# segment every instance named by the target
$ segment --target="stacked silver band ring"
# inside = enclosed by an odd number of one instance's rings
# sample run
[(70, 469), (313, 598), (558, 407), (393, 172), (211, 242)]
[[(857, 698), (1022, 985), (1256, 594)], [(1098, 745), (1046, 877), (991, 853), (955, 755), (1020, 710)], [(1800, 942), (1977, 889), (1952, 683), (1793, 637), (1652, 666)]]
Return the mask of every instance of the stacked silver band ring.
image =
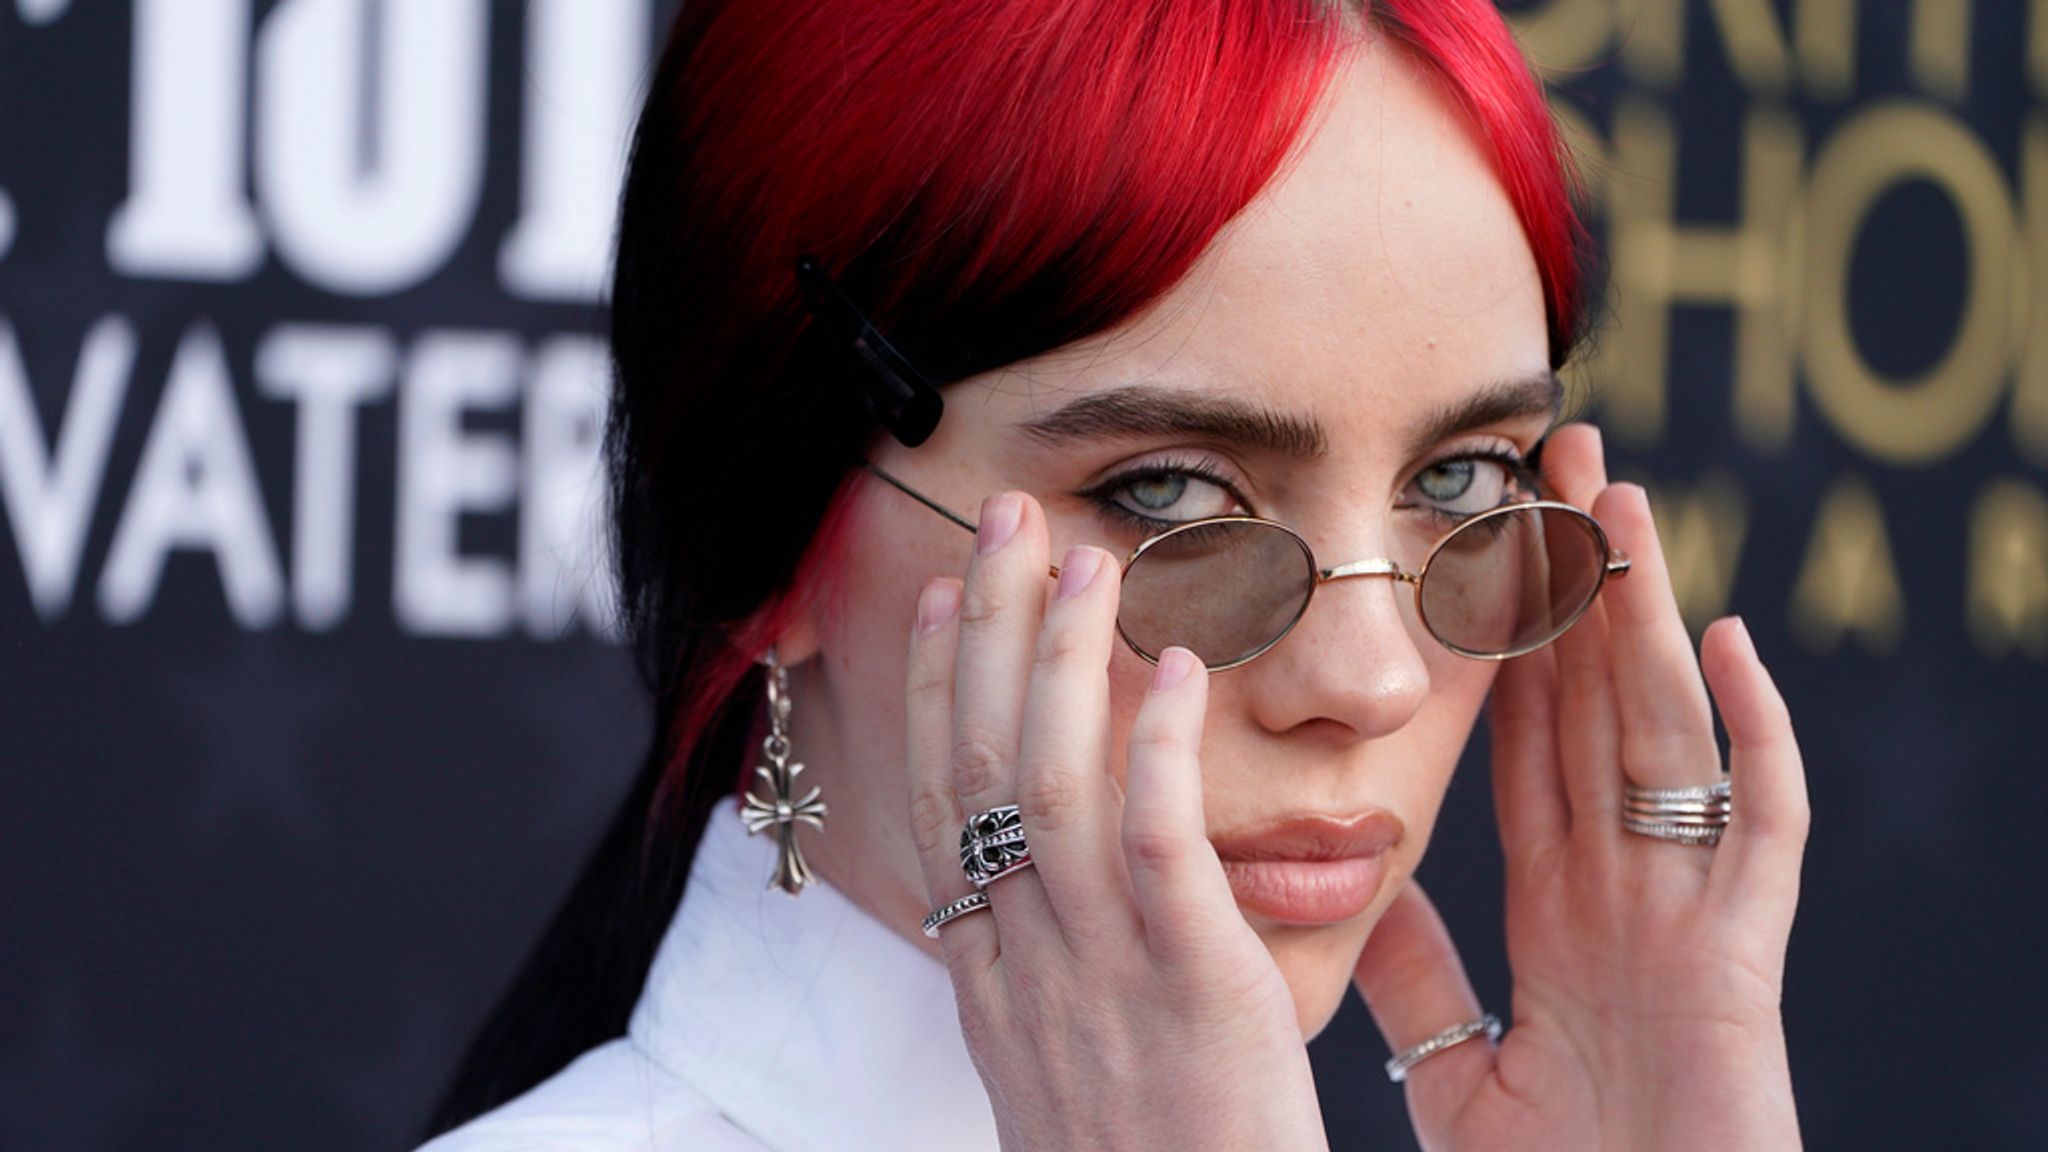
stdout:
[(957, 918), (988, 907), (988, 896), (983, 892), (977, 891), (932, 911), (922, 922), (923, 933), (929, 938), (938, 939), (941, 926)]
[(1482, 1034), (1486, 1035), (1490, 1041), (1498, 1041), (1503, 1027), (1497, 1017), (1489, 1013), (1476, 1019), (1444, 1030), (1418, 1044), (1399, 1052), (1385, 1063), (1385, 1070), (1390, 1080), (1396, 1083), (1404, 1082), (1410, 1069), (1425, 1059)]
[(977, 814), (967, 821), (961, 834), (960, 857), (963, 872), (977, 888), (984, 888), (995, 880), (1033, 864), (1025, 839), (1018, 805), (1009, 804), (995, 807)]
[(1630, 784), (1625, 786), (1622, 819), (1625, 830), (1638, 835), (1681, 843), (1712, 847), (1717, 845), (1732, 816), (1732, 796), (1730, 778), (1725, 774), (1713, 784), (1673, 788), (1643, 788)]

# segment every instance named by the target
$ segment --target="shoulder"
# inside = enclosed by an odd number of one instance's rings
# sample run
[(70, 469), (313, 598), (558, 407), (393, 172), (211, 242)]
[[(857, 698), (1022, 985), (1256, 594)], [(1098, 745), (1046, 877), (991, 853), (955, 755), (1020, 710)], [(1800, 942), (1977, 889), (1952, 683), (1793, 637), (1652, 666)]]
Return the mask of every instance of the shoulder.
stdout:
[(649, 1060), (623, 1037), (588, 1050), (554, 1076), (498, 1108), (434, 1139), (417, 1152), (768, 1152), (766, 1145), (732, 1124), (705, 1096)]

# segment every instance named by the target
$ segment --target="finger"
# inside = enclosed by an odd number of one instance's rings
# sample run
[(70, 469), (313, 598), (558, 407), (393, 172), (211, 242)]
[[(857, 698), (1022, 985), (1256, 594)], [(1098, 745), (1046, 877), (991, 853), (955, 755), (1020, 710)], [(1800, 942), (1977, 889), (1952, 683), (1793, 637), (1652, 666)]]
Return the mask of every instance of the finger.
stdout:
[(1574, 826), (1609, 827), (1618, 821), (1623, 783), (1620, 720), (1612, 664), (1609, 616), (1604, 605), (1595, 603), (1556, 644), (1559, 682), (1559, 764), (1570, 803)]
[[(1449, 932), (1419, 884), (1411, 879), (1395, 898), (1371, 934), (1354, 972), (1354, 980), (1391, 1052), (1399, 1053), (1447, 1029), (1478, 1018), (1483, 1013)], [(1410, 1112), (1419, 1133), (1439, 1130), (1493, 1071), (1496, 1047), (1482, 1035), (1430, 1056), (1410, 1069), (1406, 1083)]]
[[(1560, 770), (1575, 824), (1611, 829), (1618, 817), (1621, 782), (1619, 720), (1612, 675), (1607, 610), (1598, 601), (1555, 643), (1560, 717), (1557, 747)], [(1596, 427), (1577, 423), (1555, 432), (1545, 450), (1546, 475), (1567, 503), (1590, 510), (1607, 484), (1603, 441)]]
[(1543, 449), (1543, 479), (1555, 497), (1582, 509), (1588, 509), (1607, 482), (1603, 441), (1598, 428), (1590, 424), (1574, 423), (1559, 427), (1549, 435)]
[(1728, 618), (1711, 625), (1703, 639), (1703, 665), (1729, 736), (1732, 814), (1709, 875), (1709, 891), (1732, 904), (1767, 907), (1788, 931), (1797, 897), (1799, 872), (1811, 819), (1803, 765), (1788, 711), (1740, 618)]
[(1568, 838), (1570, 823), (1566, 796), (1557, 770), (1556, 693), (1555, 654), (1543, 649), (1505, 663), (1498, 676), (1489, 702), (1492, 739), (1492, 781), (1496, 818), (1506, 859), (1515, 867), (1545, 853)]
[(1023, 714), (1017, 798), (1038, 874), (1070, 944), (1109, 932), (1126, 948), (1137, 921), (1117, 840), (1118, 816), (1109, 765), (1110, 722), (1108, 668), (1116, 635), (1119, 577), (1116, 559), (1100, 548), (1076, 547), (1065, 554), (1055, 594), (1038, 637)]
[(1161, 653), (1152, 684), (1130, 728), (1121, 841), (1150, 953), (1164, 966), (1197, 964), (1250, 931), (1238, 910), (1215, 849), (1207, 839), (1199, 755), (1207, 692), (1207, 669), (1185, 648), (1171, 647)]
[[(943, 578), (929, 582), (920, 595), (912, 634), (906, 681), (906, 752), (910, 791), (911, 827), (932, 908), (937, 908), (973, 891), (958, 863), (957, 839), (964, 820), (952, 780), (953, 688), (962, 590), (960, 580)], [(941, 948), (954, 971), (985, 971), (998, 956), (995, 924), (985, 913), (971, 913), (948, 922), (940, 931)]]
[[(1038, 502), (1023, 493), (1011, 492), (989, 498), (982, 506), (975, 550), (964, 585), (954, 678), (952, 766), (959, 803), (968, 820), (991, 808), (1018, 801), (1018, 760), (1023, 708), (1048, 585), (1047, 530)], [(1007, 921), (1020, 930), (1012, 941), (1041, 941), (1057, 933), (1041, 880), (1028, 867), (995, 880), (987, 890), (999, 933)]]
[(1601, 595), (1607, 616), (1615, 693), (1619, 705), (1622, 766), (1629, 780), (1642, 787), (1675, 787), (1709, 782), (1719, 775), (1720, 759), (1713, 732), (1711, 707), (1689, 635), (1681, 618), (1646, 495), (1638, 485), (1611, 485), (1596, 502), (1595, 514), (1633, 563), (1627, 577), (1610, 582)]

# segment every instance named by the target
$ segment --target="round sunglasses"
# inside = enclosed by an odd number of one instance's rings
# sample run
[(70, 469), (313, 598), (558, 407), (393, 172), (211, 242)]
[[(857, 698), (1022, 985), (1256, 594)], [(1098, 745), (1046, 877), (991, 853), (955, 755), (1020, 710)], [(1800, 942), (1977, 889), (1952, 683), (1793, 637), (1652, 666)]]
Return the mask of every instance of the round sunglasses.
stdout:
[[(1321, 568), (1304, 537), (1280, 522), (1243, 514), (1181, 522), (1144, 540), (1124, 559), (1117, 628), (1128, 647), (1151, 663), (1170, 645), (1189, 649), (1213, 672), (1239, 667), (1274, 647), (1301, 621), (1318, 587), (1338, 579), (1384, 576), (1413, 589), (1418, 617), (1431, 637), (1455, 654), (1473, 659), (1502, 660), (1536, 650), (1564, 633), (1590, 608), (1607, 578), (1625, 576), (1631, 565), (1592, 516), (1563, 502), (1531, 498), (1501, 505), (1465, 518), (1435, 542), (1413, 573), (1384, 558)], [(869, 462), (866, 470), (972, 534), (978, 526)]]

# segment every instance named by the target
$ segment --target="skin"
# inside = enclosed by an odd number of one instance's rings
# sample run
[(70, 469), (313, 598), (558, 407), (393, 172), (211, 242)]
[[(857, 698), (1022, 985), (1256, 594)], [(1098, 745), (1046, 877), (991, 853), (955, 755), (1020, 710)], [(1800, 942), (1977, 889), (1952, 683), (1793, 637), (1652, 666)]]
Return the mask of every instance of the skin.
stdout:
[[(1797, 755), (1784, 709), (1738, 623), (1709, 630), (1703, 657), (1733, 743), (1739, 822), (1713, 852), (1622, 835), (1618, 818), (1623, 777), (1651, 786), (1709, 781), (1722, 769), (1702, 667), (1679, 620), (1641, 490), (1606, 483), (1597, 434), (1581, 426), (1554, 433), (1544, 471), (1555, 492), (1594, 512), (1637, 565), (1563, 641), (1503, 666), (1454, 656), (1419, 628), (1408, 588), (1380, 579), (1327, 584), (1289, 637), (1250, 665), (1213, 674), (1168, 657), (1157, 671), (1115, 638), (1117, 563), (1146, 533), (1110, 523), (1084, 489), (1137, 463), (1205, 461), (1246, 499), (1191, 481), (1172, 519), (1247, 509), (1294, 526), (1326, 565), (1389, 555), (1410, 568), (1442, 527), (1418, 510), (1424, 469), (1470, 452), (1528, 453), (1551, 428), (1552, 413), (1531, 411), (1419, 445), (1409, 443), (1433, 414), (1498, 382), (1544, 375), (1549, 358), (1541, 284), (1518, 222), (1473, 130), (1413, 61), (1381, 43), (1355, 49), (1294, 162), (1214, 243), (1188, 278), (1124, 327), (950, 388), (938, 433), (915, 451), (878, 442), (873, 461), (984, 525), (977, 541), (879, 481), (861, 491), (847, 564), (776, 644), (795, 681), (794, 745), (831, 806), (830, 831), (804, 840), (818, 873), (878, 919), (947, 961), (1006, 1147), (1321, 1147), (1322, 1135), (1303, 1048), (1356, 983), (1396, 1049), (1480, 1014), (1446, 933), (1411, 877), (1477, 714), (1493, 693), (1496, 791), (1507, 855), (1513, 1028), (1501, 1046), (1472, 1041), (1419, 1065), (1409, 1083), (1410, 1108), (1425, 1147), (1560, 1147), (1794, 1147), (1798, 1143), (1777, 1000), (1807, 818)], [(1404, 830), (1368, 909), (1334, 925), (1283, 924), (1236, 906), (1207, 838), (1225, 839), (1301, 815), (1351, 816), (1373, 808), (1392, 814)], [(1244, 399), (1321, 424), (1329, 445), (1309, 460), (1184, 433), (1049, 444), (1019, 428), (1075, 399), (1134, 382), (1192, 395)], [(926, 911), (969, 890), (954, 856), (962, 814), (1019, 801), (1038, 866), (996, 882), (992, 910), (953, 921), (935, 946), (916, 927)], [(1060, 596), (1045, 567), (1086, 568), (1098, 548), (1099, 573)]]

